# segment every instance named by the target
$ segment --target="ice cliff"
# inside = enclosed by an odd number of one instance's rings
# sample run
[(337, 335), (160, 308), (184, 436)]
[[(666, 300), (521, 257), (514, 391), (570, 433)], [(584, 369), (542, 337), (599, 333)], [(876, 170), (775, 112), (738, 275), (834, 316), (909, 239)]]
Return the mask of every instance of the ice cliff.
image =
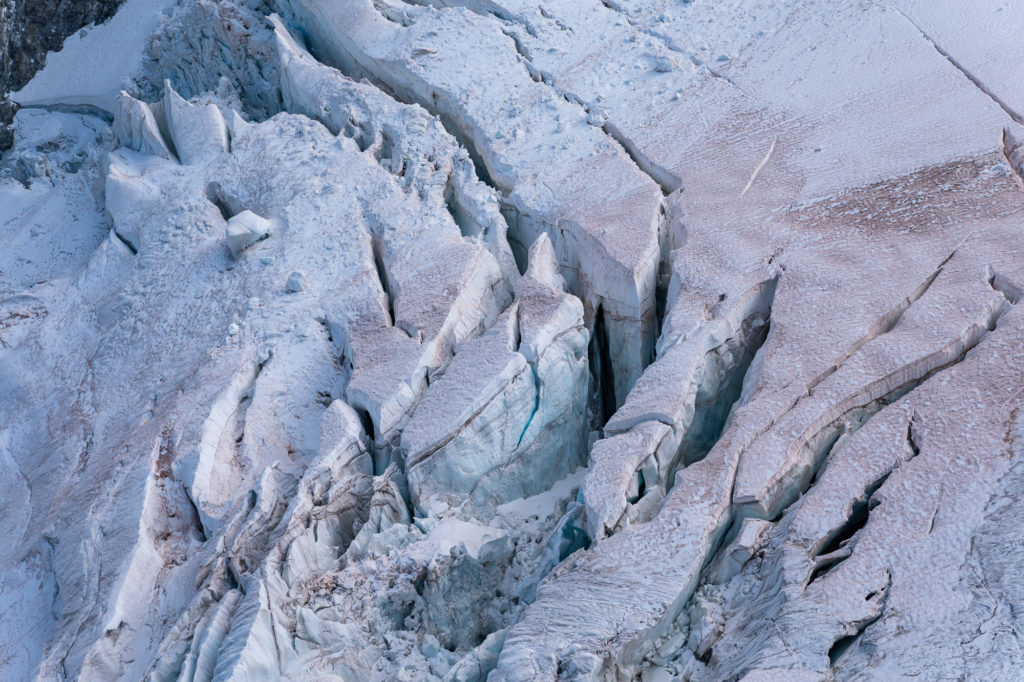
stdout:
[[(71, 36), (38, 73), (40, 54), (61, 44), (18, 28), (26, 4), (1, 4), (4, 88), (20, 106), (0, 169), (0, 531), (0, 680), (338, 680), (553, 681), (1019, 679), (1024, 659), (1024, 415), (1024, 116), (1024, 9), (1003, 0), (767, 1), (757, 0), (128, 0), (111, 19)], [(90, 3), (74, 21), (54, 15), (55, 35), (110, 16), (115, 3)]]

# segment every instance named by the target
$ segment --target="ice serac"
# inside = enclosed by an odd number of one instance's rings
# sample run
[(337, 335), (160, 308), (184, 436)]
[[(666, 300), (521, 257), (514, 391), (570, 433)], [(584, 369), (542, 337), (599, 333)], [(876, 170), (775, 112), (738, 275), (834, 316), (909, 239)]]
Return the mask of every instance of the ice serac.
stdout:
[(549, 239), (543, 233), (530, 249), (527, 273), (516, 283), (516, 299), (485, 335), (464, 343), (440, 377), (433, 380), (403, 432), (401, 442), (407, 467), (413, 506), (425, 516), (435, 504), (457, 507), (467, 498), (480, 515), (490, 515), (489, 507), (540, 493), (584, 463), (588, 427), (586, 409), (589, 374), (586, 352), (589, 336), (583, 325), (583, 308), (578, 299), (565, 292)]
[(249, 210), (245, 210), (229, 218), (226, 229), (226, 244), (233, 254), (237, 257), (248, 247), (269, 236), (271, 229), (271, 222)]
[(314, 50), (350, 74), (370, 76), (407, 100), (420, 103), (454, 130), (475, 154), (479, 165), (505, 196), (510, 223), (510, 241), (522, 264), (526, 249), (542, 231), (549, 235), (570, 290), (584, 302), (589, 329), (601, 315), (607, 328), (607, 352), (613, 371), (607, 382), (618, 405), (652, 357), (656, 328), (655, 294), (660, 256), (661, 195), (659, 186), (642, 172), (618, 143), (588, 122), (588, 111), (533, 77), (518, 55), (514, 42), (496, 22), (463, 9), (437, 10), (401, 4), (394, 9), (406, 19), (406, 25), (389, 19), (386, 11), (365, 0), (325, 4), (298, 0), (286, 3), (289, 18), (309, 36)]
[(221, 112), (215, 104), (194, 105), (181, 98), (173, 89), (169, 81), (165, 81), (165, 89), (161, 107), (164, 120), (175, 150), (182, 163), (190, 165), (209, 156), (216, 156), (229, 151), (229, 133)]
[(437, 119), (418, 106), (402, 106), (373, 86), (351, 80), (336, 70), (317, 61), (293, 39), (278, 15), (271, 15), (280, 62), (281, 90), (285, 106), (290, 111), (304, 114), (321, 122), (333, 132), (354, 139), (362, 150), (369, 151), (386, 167), (391, 169), (404, 186), (436, 199), (442, 197), (464, 236), (474, 238), (485, 244), (499, 262), (505, 277), (510, 283), (519, 277), (507, 238), (507, 224), (501, 215), (497, 194), (479, 179), (469, 155), (443, 127)]
[[(590, 466), (583, 488), (587, 528), (591, 538), (597, 539), (620, 529), (626, 524), (649, 519), (672, 484), (677, 470), (701, 460), (723, 433), (732, 412), (741, 401), (747, 373), (768, 334), (771, 308), (779, 274), (764, 273), (764, 277), (726, 303), (724, 296), (706, 316), (703, 312), (688, 334), (669, 342), (664, 336), (659, 359), (647, 369), (622, 406), (604, 425), (605, 439), (597, 442), (591, 451)], [(676, 310), (689, 301), (676, 300)]]
[(127, 148), (136, 150), (148, 155), (159, 156), (169, 159), (175, 158), (162, 134), (154, 112), (149, 105), (136, 99), (123, 91), (118, 98), (114, 132), (119, 142)]
[[(272, 17), (275, 27), (284, 106), (319, 121), (365, 157), (373, 159), (413, 199), (428, 207), (428, 212), (446, 225), (441, 231), (413, 211), (400, 215), (368, 202), (365, 217), (382, 298), (378, 310), (345, 310), (333, 324), (353, 372), (347, 391), (353, 405), (365, 412), (381, 448), (390, 448), (425, 386), (428, 371), (433, 371), (451, 355), (455, 344), (489, 326), (509, 301), (511, 282), (518, 276), (506, 238), (507, 229), (494, 193), (477, 179), (467, 154), (433, 117), (417, 106), (400, 104), (374, 88), (352, 81), (334, 69), (319, 63), (294, 41), (277, 17)], [(437, 267), (463, 273), (464, 282), (456, 288), (437, 276)], [(400, 224), (420, 244), (415, 248), (396, 226)], [(446, 230), (457, 243), (443, 239)], [(377, 317), (385, 324), (370, 322), (369, 316)]]
[[(798, 46), (839, 41), (846, 53), (873, 45), (863, 34), (838, 35), (807, 13), (782, 22), (766, 13), (762, 36), (714, 74), (707, 72), (691, 92), (715, 93), (721, 105), (684, 97), (682, 107), (698, 117), (720, 116), (707, 139), (693, 141), (678, 171), (686, 190), (669, 196), (668, 213), (674, 229), (673, 281), (657, 359), (604, 430), (607, 438), (594, 447), (584, 489), (588, 529), (597, 538), (613, 532), (543, 585), (520, 623), (510, 629), (493, 679), (553, 679), (563, 670), (582, 679), (603, 679), (640, 670), (703, 679), (746, 671), (753, 675), (822, 674), (820, 660), (849, 661), (848, 647), (884, 620), (885, 596), (897, 588), (882, 571), (845, 611), (836, 611), (827, 642), (814, 645), (817, 669), (803, 672), (756, 649), (765, 621), (747, 627), (747, 613), (731, 622), (745, 590), (722, 608), (717, 587), (727, 557), (753, 557), (766, 542), (746, 539), (740, 528), (783, 524), (788, 504), (822, 485), (830, 454), (892, 402), (934, 384), (957, 394), (951, 368), (980, 352), (993, 329), (1000, 330), (1013, 303), (986, 280), (990, 260), (1016, 271), (990, 238), (1007, 230), (1022, 201), (1007, 163), (996, 154), (1002, 127), (1014, 125), (1004, 109), (890, 9), (844, 9), (859, 28), (894, 36), (886, 50), (871, 49), (870, 57), (893, 79), (882, 84), (861, 74), (831, 89), (833, 57), (800, 50)], [(745, 372), (738, 400), (708, 455), (678, 472), (664, 499), (649, 512), (644, 501), (656, 473), (687, 394), (697, 390), (692, 380), (646, 407), (642, 399), (658, 385), (659, 372), (734, 304), (738, 284), (765, 266), (779, 276), (770, 305), (770, 332)], [(858, 164), (825, 165), (830, 148), (834, 161), (867, 119), (843, 106), (841, 118), (811, 115), (810, 102), (827, 92), (833, 99), (823, 112), (849, 97), (859, 107), (888, 100), (889, 87), (905, 82), (929, 90), (941, 81), (962, 102), (952, 122), (963, 134), (923, 146), (891, 131), (949, 116), (945, 107), (927, 108), (924, 93), (913, 105), (923, 110), (913, 119), (894, 111), (893, 128), (857, 149)], [(624, 13), (648, 36), (675, 21), (693, 26), (681, 5), (657, 20), (630, 3)], [(746, 628), (740, 650), (715, 648), (722, 627)], [(805, 73), (799, 92), (772, 87), (778, 73)], [(851, 675), (882, 655), (865, 648)], [(843, 554), (841, 548), (822, 560), (822, 570)], [(885, 640), (893, 653), (913, 644)], [(780, 601), (767, 608), (765, 619), (777, 618)], [(624, 558), (644, 555), (642, 571)], [(816, 621), (801, 613), (792, 627)], [(780, 634), (780, 646), (787, 651), (794, 641)], [(700, 427), (671, 437), (698, 436)], [(667, 376), (693, 376), (676, 369)], [(992, 393), (1011, 396), (1008, 386)]]
[[(36, 375), (83, 386), (66, 410), (43, 383), (4, 415), (5, 451), (18, 454), (10, 471), (37, 471), (38, 478), (3, 480), (25, 500), (26, 551), (5, 563), (5, 583), (22, 584), (38, 572), (49, 572), (48, 593), (4, 596), (47, 643), (45, 649), (14, 657), (15, 677), (73, 675), (84, 679), (141, 678), (151, 668), (173, 678), (191, 668), (201, 679), (218, 666), (255, 670), (267, 663), (251, 649), (276, 631), (274, 608), (259, 603), (282, 589), (276, 580), (253, 581), (286, 527), (306, 476), (317, 476), (316, 506), (326, 506), (321, 540), (338, 535), (326, 549), (299, 542), (288, 570), (297, 574), (337, 558), (369, 512), (373, 467), (364, 448), (357, 475), (316, 468), (325, 407), (348, 396), (358, 406), (361, 385), (408, 386), (409, 401), (458, 344), (492, 324), (512, 296), (501, 266), (486, 246), (463, 234), (444, 201), (444, 184), (423, 192), (409, 190), (377, 158), (304, 116), (286, 114), (262, 123), (247, 122), (236, 112), (226, 120), (217, 106), (181, 99), (170, 86), (161, 103), (125, 101), (115, 127), (125, 147), (112, 151), (98, 190), (109, 218), (107, 237), (83, 253), (83, 268), (35, 295), (48, 311), (30, 336), (5, 335), (4, 353), (20, 368), (17, 377)], [(275, 226), (236, 257), (229, 248), (230, 223), (258, 224), (264, 218)], [(366, 359), (397, 351), (375, 341), (387, 334), (406, 355), (389, 373)], [(297, 269), (307, 273), (306, 289), (291, 292), (286, 282)], [(45, 423), (62, 435), (56, 454), (47, 437)], [(344, 421), (364, 433), (363, 421), (350, 409)], [(490, 239), (500, 255), (503, 236), (499, 231)], [(316, 170), (301, 170), (307, 158), (315, 159)], [(5, 379), (5, 392), (25, 384)], [(105, 127), (101, 120), (86, 117), (86, 125)], [(163, 150), (180, 152), (184, 166)], [(51, 475), (65, 465), (67, 477)], [(43, 599), (55, 606), (36, 609)]]
[[(274, 675), (279, 670), (303, 665), (306, 647), (296, 646), (290, 652), (296, 660), (290, 661), (274, 643), (284, 623), (296, 623), (325, 638), (344, 636), (344, 632), (320, 632), (316, 617), (286, 604), (324, 572), (335, 567), (371, 513), (372, 461), (363, 444), (364, 434), (356, 412), (340, 401), (335, 401), (324, 411), (320, 451), (299, 482), (279, 491), (272, 473), (263, 480), (256, 509), (233, 533), (233, 575), (243, 576), (242, 597), (234, 597), (230, 591), (219, 603), (205, 607), (211, 624), (198, 623), (194, 628), (190, 650), (184, 661), (187, 666), (198, 643), (204, 644), (219, 617), (227, 620), (228, 627), (203, 670), (202, 650), (197, 651), (196, 678), (244, 679), (248, 677)], [(173, 653), (173, 638), (163, 644), (168, 654)], [(190, 623), (185, 619), (178, 624), (187, 627)]]

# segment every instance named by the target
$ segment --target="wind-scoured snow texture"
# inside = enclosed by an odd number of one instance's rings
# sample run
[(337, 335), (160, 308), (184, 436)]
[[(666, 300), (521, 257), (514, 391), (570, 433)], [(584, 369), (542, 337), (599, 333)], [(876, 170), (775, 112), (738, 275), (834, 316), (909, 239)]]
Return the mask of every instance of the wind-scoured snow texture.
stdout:
[(653, 0), (187, 2), (174, 9), (150, 43), (143, 73), (114, 101), (114, 123), (79, 114), (22, 110), (16, 144), (0, 165), (5, 254), (0, 257), (0, 523), (15, 549), (0, 558), (0, 674), (5, 679), (296, 680), (645, 680), (1014, 679), (1023, 662), (1018, 638), (1024, 322), (1019, 304), (1024, 288), (1021, 42), (1024, 12), (1007, 2), (778, 3)]

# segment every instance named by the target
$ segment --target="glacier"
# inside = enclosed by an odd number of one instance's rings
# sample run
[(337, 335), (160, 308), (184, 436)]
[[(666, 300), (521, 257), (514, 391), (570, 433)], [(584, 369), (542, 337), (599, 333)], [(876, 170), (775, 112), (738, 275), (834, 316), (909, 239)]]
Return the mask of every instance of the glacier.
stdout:
[(1019, 679), (1024, 656), (1020, 577), (1024, 483), (1024, 221), (1023, 9), (1003, 0), (795, 0), (219, 0), (128, 0), (103, 24), (32, 25), (68, 36), (44, 61), (10, 41), (19, 72), (36, 74), (13, 90), (12, 144), (0, 162), (0, 532), (0, 680), (444, 680), (448, 682)]

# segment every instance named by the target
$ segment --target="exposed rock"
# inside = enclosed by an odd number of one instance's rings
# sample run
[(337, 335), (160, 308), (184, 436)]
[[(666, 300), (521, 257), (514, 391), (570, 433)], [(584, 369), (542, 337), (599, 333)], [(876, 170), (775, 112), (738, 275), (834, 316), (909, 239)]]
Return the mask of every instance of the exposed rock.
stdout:
[(71, 3), (58, 0), (33, 0), (29, 2), (17, 2), (13, 0), (3, 0), (0, 4), (0, 151), (8, 149), (15, 139), (10, 128), (16, 108), (10, 101), (9, 93), (24, 86), (45, 63), (48, 52), (60, 49), (65, 38), (88, 24), (103, 22), (112, 16), (125, 0), (77, 0)]

